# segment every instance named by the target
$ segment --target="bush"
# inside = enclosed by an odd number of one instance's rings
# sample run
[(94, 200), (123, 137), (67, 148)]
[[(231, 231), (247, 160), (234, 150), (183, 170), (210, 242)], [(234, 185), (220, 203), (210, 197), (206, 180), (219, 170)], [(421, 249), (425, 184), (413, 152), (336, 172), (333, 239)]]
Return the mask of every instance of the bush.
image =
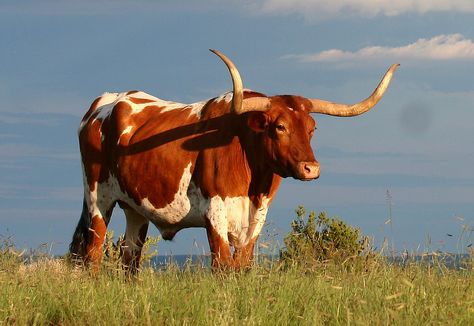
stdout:
[(284, 240), (285, 248), (280, 251), (280, 257), (283, 262), (288, 263), (302, 265), (312, 265), (330, 261), (340, 263), (349, 259), (367, 255), (368, 253), (372, 253), (369, 243), (368, 237), (362, 237), (359, 229), (353, 227), (335, 217), (329, 217), (325, 212), (321, 212), (317, 217), (314, 211), (310, 212), (306, 219), (306, 210), (302, 205), (296, 211), (297, 217), (292, 221), (291, 226), (292, 230), (285, 236)]

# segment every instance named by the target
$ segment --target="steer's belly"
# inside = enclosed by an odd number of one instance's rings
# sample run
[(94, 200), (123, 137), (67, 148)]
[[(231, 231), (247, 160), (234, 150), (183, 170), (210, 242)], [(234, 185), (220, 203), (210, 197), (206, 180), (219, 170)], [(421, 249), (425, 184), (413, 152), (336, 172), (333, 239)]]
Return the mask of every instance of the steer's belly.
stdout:
[(204, 197), (199, 189), (191, 182), (186, 190), (184, 189), (177, 192), (172, 202), (161, 208), (154, 207), (152, 203), (146, 198), (143, 199), (140, 207), (137, 207), (137, 211), (148, 219), (159, 228), (162, 233), (167, 229), (177, 230), (190, 227), (205, 227), (205, 215), (209, 205), (209, 200)]
[[(192, 165), (190, 162), (184, 169), (179, 181), (176, 192), (172, 196), (172, 201), (164, 202), (160, 199), (169, 197), (169, 188), (162, 185), (159, 187), (145, 187), (139, 184), (125, 193), (121, 194), (121, 199), (134, 209), (138, 213), (146, 218), (158, 227), (163, 232), (168, 229), (176, 231), (183, 228), (192, 227), (205, 227), (205, 214), (209, 205), (209, 200), (204, 197), (200, 189), (196, 186), (192, 180)], [(131, 186), (126, 186), (122, 188), (128, 189)]]

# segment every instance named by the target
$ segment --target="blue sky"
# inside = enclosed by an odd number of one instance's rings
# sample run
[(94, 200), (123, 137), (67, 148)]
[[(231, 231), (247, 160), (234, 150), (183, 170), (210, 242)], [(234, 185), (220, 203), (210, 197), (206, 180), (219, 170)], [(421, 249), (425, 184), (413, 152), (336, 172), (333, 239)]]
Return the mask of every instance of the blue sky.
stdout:
[[(59, 1), (7, 0), (0, 2), (0, 185), (0, 235), (12, 237), (19, 247), (35, 248), (44, 243), (55, 253), (65, 253), (82, 207), (82, 179), (76, 132), (80, 119), (94, 98), (106, 91), (143, 90), (160, 98), (184, 102), (193, 102), (216, 96), (232, 87), (227, 69), (207, 48), (218, 49), (230, 57), (238, 67), (246, 87), (269, 94), (297, 94), (341, 102), (356, 102), (370, 94), (391, 63), (401, 64), (387, 93), (374, 110), (360, 117), (340, 118), (317, 116), (318, 128), (312, 145), (321, 164), (321, 179), (308, 183), (285, 179), (270, 210), (264, 235), (279, 240), (287, 233), (297, 205), (339, 216), (347, 222), (360, 227), (363, 233), (374, 236), (378, 245), (388, 236), (398, 249), (418, 250), (428, 246), (455, 251), (462, 225), (474, 226), (474, 23), (474, 3), (467, 1), (367, 1), (272, 0), (250, 1), (185, 0), (175, 1)], [(161, 253), (194, 253), (208, 250), (204, 229), (181, 231), (172, 243), (161, 243)], [(111, 225), (117, 234), (123, 232), (123, 216), (117, 207)], [(392, 198), (393, 234), (386, 222), (388, 218), (387, 190)]]

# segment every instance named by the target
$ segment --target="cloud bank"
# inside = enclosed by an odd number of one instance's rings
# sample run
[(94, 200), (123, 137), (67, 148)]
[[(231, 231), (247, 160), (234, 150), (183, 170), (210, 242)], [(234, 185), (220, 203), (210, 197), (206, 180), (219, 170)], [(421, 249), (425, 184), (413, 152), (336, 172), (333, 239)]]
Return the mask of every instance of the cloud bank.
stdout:
[(439, 12), (443, 11), (460, 12), (474, 12), (474, 1), (470, 0), (401, 0), (397, 1), (389, 0), (343, 0), (328, 1), (326, 0), (295, 0), (291, 1), (285, 0), (262, 0), (259, 6), (259, 10), (263, 13), (272, 14), (279, 14), (296, 13), (301, 14), (308, 18), (315, 17), (324, 18), (328, 16), (344, 15), (361, 16), (367, 16), (371, 17), (379, 15), (390, 16), (395, 16), (411, 12), (422, 14), (429, 12)]
[(452, 34), (448, 35), (440, 35), (427, 39), (422, 38), (413, 43), (398, 47), (369, 46), (353, 52), (336, 49), (325, 50), (314, 54), (294, 54), (285, 56), (286, 59), (295, 59), (304, 62), (334, 62), (363, 61), (375, 59), (382, 59), (411, 60), (417, 61), (426, 60), (442, 61), (453, 60), (474, 60), (474, 42), (460, 34)]

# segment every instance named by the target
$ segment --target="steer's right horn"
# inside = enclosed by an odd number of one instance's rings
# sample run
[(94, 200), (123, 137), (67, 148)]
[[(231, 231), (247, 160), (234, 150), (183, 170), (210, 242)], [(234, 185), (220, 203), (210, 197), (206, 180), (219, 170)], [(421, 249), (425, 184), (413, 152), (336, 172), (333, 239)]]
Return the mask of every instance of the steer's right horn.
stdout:
[(266, 97), (255, 97), (243, 99), (243, 83), (239, 73), (236, 67), (233, 63), (228, 57), (216, 50), (210, 48), (210, 51), (217, 55), (223, 60), (227, 67), (231, 75), (232, 80), (233, 84), (233, 92), (232, 105), (231, 112), (238, 114), (240, 114), (251, 111), (265, 111), (269, 109), (270, 105), (270, 100)]

